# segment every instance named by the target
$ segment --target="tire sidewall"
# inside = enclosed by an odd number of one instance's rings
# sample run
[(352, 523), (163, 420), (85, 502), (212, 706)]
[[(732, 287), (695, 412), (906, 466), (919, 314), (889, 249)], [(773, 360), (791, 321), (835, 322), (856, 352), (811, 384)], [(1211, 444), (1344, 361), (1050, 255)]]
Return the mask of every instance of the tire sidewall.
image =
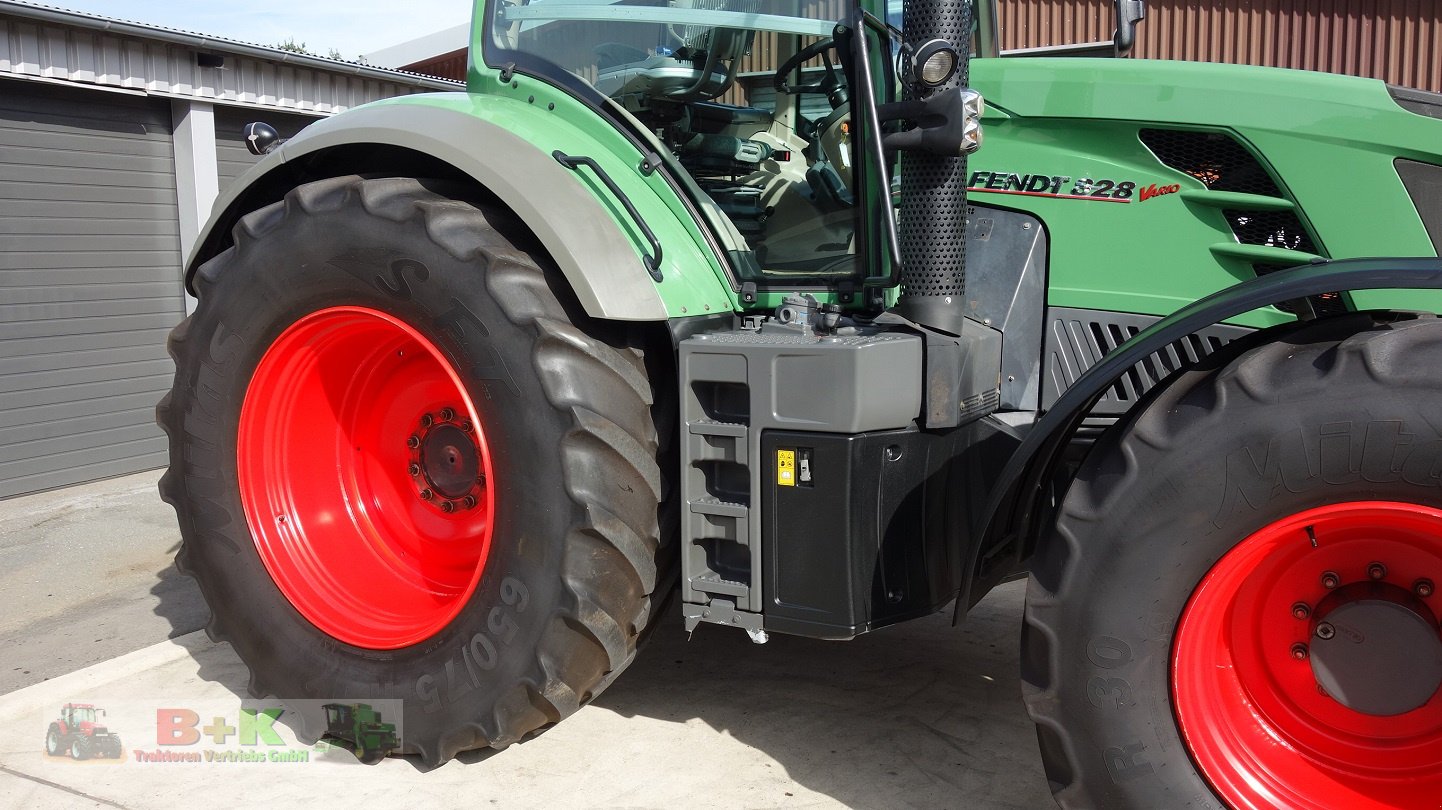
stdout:
[[(196, 376), (177, 382), (176, 390), (192, 392), (194, 403), (184, 403), (188, 439), (212, 446), (215, 453), (185, 457), (184, 472), (194, 525), (188, 553), (198, 556), (193, 569), (217, 573), (205, 583), (211, 605), (243, 605), (251, 621), (227, 621), (226, 637), (266, 680), (251, 685), (254, 692), (348, 702), (405, 701), (404, 724), (413, 730), (439, 722), (454, 727), (454, 716), (476, 718), (488, 740), (501, 732), (488, 721), (495, 698), (533, 673), (533, 650), (563, 592), (555, 574), (576, 509), (566, 491), (558, 441), (569, 423), (549, 404), (532, 364), (533, 333), (509, 320), (485, 290), (485, 262), (458, 258), (416, 232), (419, 222), (360, 215), (353, 200), (337, 210), (281, 219), (262, 239), (241, 240), (212, 274), (190, 330), (206, 337), (201, 362), (179, 364)], [(398, 650), (366, 650), (339, 642), (302, 618), (275, 585), (257, 554), (238, 495), (236, 437), (247, 385), (264, 352), (285, 329), (310, 312), (348, 304), (391, 314), (419, 331), (450, 358), (480, 416), (493, 465), (494, 529), (485, 572), (457, 618), (429, 639)], [(324, 725), (318, 713), (306, 723)]]
[[(1196, 373), (1185, 396), (1155, 400), (1145, 416), (1135, 415), (1099, 444), (1083, 469), (1059, 521), (1056, 553), (1069, 556), (1057, 594), (1033, 580), (1028, 600), (1055, 600), (1056, 688), (1076, 766), (1088, 773), (1079, 806), (1220, 808), (1224, 806), (1201, 779), (1181, 739), (1173, 713), (1170, 668), (1176, 626), (1196, 586), (1224, 554), (1261, 527), (1310, 508), (1347, 501), (1391, 500), (1442, 507), (1442, 494), (1436, 474), (1442, 455), (1435, 383), (1399, 387), (1374, 379), (1360, 368), (1340, 374), (1349, 384), (1337, 387), (1336, 376), (1282, 368), (1264, 369), (1252, 379), (1227, 379), (1244, 361), (1214, 377)], [(1297, 362), (1358, 362), (1358, 357), (1325, 357), (1325, 348), (1309, 347), (1291, 358)]]

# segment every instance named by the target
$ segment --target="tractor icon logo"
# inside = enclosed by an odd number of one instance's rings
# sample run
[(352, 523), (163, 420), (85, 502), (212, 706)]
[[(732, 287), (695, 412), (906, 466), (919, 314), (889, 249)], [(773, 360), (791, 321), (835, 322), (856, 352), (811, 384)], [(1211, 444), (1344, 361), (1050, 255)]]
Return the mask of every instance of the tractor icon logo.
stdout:
[(395, 723), (382, 722), (382, 715), (367, 704), (326, 704), (324, 708), (327, 725), (326, 738), (340, 742), (362, 762), (369, 764), (377, 763), (399, 744)]
[(45, 750), (48, 755), (55, 757), (67, 755), (75, 761), (98, 757), (119, 759), (122, 755), (123, 747), (119, 736), (109, 731), (100, 719), (105, 716), (105, 711), (90, 704), (67, 703), (61, 709), (59, 718), (50, 724), (45, 737)]

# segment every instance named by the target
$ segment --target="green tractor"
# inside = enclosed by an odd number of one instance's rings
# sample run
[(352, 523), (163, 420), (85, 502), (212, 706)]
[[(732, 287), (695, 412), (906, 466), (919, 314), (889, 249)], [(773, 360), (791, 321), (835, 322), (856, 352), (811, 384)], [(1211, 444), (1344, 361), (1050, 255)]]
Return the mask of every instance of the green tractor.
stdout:
[[(170, 338), (178, 375), (158, 414), (171, 439), (171, 467), (160, 485), (185, 534), (176, 564), (197, 579), (214, 613), (210, 626), (251, 668), (253, 690), (296, 700), (342, 694), (401, 702), (405, 733), (394, 749), (437, 765), (470, 748), (509, 745), (572, 714), (624, 671), (667, 598), (675, 594), (687, 630), (722, 624), (763, 643), (771, 632), (840, 640), (952, 607), (959, 618), (996, 584), (1030, 575), (1021, 649), (1024, 692), (1056, 799), (1063, 807), (1431, 807), (1442, 792), (1442, 601), (1442, 293), (1442, 97), (1355, 78), (1230, 66), (999, 52), (993, 0), (640, 0), (484, 2), (477, 3), (467, 92), (388, 99), (315, 124), (283, 144), (263, 124), (249, 127), (259, 164), (220, 200), (186, 269), (199, 307)], [(1113, 56), (1131, 41), (1142, 4), (1123, 0)]]
[(381, 714), (368, 704), (326, 704), (322, 707), (326, 723), (325, 738), (339, 742), (364, 763), (378, 762), (399, 744), (396, 724), (384, 722)]

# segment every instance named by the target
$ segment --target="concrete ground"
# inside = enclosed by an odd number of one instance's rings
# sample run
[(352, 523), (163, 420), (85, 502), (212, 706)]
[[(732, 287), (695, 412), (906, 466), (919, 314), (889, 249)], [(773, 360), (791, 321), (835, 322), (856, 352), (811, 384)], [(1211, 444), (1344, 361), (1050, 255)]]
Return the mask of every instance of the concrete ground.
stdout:
[[(281, 717), (276, 726), (283, 743), (265, 750), (295, 752), (307, 762), (139, 762), (135, 751), (156, 752), (157, 709), (183, 707), (236, 724), (247, 674), (228, 646), (212, 644), (198, 631), (206, 612), (192, 583), (169, 565), (178, 539), (172, 511), (155, 496), (156, 472), (0, 503), (0, 587), (8, 606), (0, 621), (0, 752), (0, 807), (168, 807), (241, 798), (249, 806), (364, 803), (368, 806), (627, 807), (714, 805), (737, 807), (1043, 808), (1052, 806), (1017, 683), (1017, 639), (1023, 586), (1018, 582), (992, 593), (958, 629), (943, 614), (840, 643), (775, 636), (764, 646), (723, 628), (701, 628), (689, 642), (676, 615), (667, 615), (636, 663), (598, 700), (546, 733), (500, 752), (473, 753), (429, 773), (395, 757), (374, 767), (361, 765), (347, 752), (299, 745)], [(63, 702), (92, 702), (107, 709), (106, 723), (126, 742), (123, 759), (76, 761), (43, 753), (45, 730)], [(240, 751), (232, 735), (229, 743), (167, 747), (166, 751)]]

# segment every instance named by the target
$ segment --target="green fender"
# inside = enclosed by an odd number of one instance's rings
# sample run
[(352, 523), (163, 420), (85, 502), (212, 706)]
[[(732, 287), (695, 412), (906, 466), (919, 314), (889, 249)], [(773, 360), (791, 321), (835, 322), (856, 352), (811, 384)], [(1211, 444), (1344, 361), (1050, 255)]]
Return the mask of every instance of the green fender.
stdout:
[[(588, 316), (609, 320), (654, 321), (733, 309), (734, 299), (715, 256), (696, 228), (677, 214), (686, 210), (657, 172), (647, 179), (637, 170), (642, 154), (618, 135), (608, 121), (568, 97), (550, 107), (500, 96), (449, 93), (407, 96), (365, 105), (313, 124), (269, 154), (221, 194), (186, 263), (187, 286), (198, 266), (225, 248), (231, 226), (246, 213), (282, 198), (291, 187), (311, 180), (353, 172), (388, 172), (384, 165), (327, 161), (322, 174), (310, 171), (311, 157), (340, 147), (377, 146), (404, 149), (442, 161), (488, 190), (527, 224), (565, 276)], [(653, 252), (650, 243), (616, 198), (590, 169), (569, 170), (551, 155), (555, 151), (591, 157), (611, 176), (664, 247), (660, 282), (653, 281), (642, 259)]]

